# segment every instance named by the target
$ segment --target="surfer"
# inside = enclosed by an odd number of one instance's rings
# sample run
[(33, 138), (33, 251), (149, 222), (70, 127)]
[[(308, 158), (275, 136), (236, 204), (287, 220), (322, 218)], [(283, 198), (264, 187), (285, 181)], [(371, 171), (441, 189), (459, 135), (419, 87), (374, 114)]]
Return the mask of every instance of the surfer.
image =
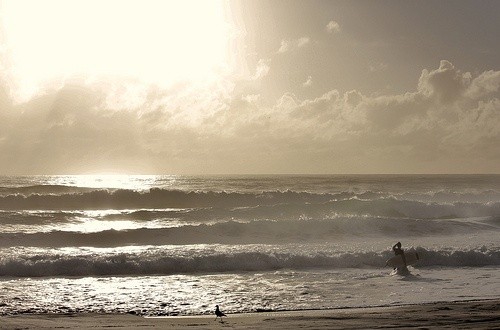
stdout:
[(407, 264), (405, 255), (404, 250), (400, 247), (402, 246), (401, 242), (397, 242), (392, 248), (396, 256), (401, 255), (404, 265), (405, 266), (401, 269), (403, 270), (407, 269)]

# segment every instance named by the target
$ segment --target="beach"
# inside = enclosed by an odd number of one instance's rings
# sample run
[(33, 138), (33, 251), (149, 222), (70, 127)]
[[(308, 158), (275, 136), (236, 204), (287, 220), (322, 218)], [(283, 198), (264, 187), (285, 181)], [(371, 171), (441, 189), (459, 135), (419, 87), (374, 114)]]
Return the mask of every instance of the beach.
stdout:
[(427, 328), (492, 329), (500, 327), (500, 298), (491, 300), (483, 300), (448, 302), (441, 302), (413, 305), (319, 310), (229, 314), (222, 323), (211, 315), (162, 317), (142, 317), (134, 315), (112, 314), (70, 314), (66, 315), (54, 314), (4, 316), (0, 318), (0, 329), (107, 329), (111, 328), (124, 329), (215, 329), (223, 328), (234, 329), (363, 329), (389, 328)]

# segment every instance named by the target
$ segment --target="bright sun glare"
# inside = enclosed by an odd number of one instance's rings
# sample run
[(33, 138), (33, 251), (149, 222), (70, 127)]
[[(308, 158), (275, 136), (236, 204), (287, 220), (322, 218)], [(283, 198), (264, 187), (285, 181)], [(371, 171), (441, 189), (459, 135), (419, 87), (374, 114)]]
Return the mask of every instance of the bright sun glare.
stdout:
[(217, 72), (225, 70), (229, 54), (228, 48), (231, 28), (226, 16), (224, 1), (204, 1), (188, 0), (172, 1), (150, 0), (141, 1), (121, 0), (33, 0), (1, 1), (3, 35), (6, 51), (11, 67), (11, 75), (16, 82), (21, 98), (31, 97), (42, 85), (79, 75), (89, 78), (102, 77), (125, 77), (167, 86), (178, 81), (196, 82), (213, 79)]

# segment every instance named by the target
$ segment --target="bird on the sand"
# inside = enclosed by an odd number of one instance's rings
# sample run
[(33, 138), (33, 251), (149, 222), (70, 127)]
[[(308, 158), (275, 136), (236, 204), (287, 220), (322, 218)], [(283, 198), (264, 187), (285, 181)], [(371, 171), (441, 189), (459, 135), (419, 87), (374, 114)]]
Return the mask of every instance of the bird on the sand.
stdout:
[(223, 322), (222, 317), (224, 316), (228, 317), (222, 312), (221, 312), (218, 305), (216, 305), (215, 313), (216, 317), (216, 319), (215, 319), (216, 321), (219, 316), (221, 318), (221, 322)]

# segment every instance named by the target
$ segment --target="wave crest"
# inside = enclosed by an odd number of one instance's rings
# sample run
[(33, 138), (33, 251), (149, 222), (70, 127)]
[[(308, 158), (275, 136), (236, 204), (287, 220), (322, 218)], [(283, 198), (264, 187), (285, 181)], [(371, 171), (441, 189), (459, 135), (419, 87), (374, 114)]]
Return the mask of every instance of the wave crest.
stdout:
[[(386, 252), (364, 252), (329, 255), (323, 252), (319, 252), (313, 255), (306, 255), (283, 253), (255, 252), (219, 253), (204, 255), (182, 256), (167, 256), (160, 252), (141, 255), (131, 254), (67, 256), (55, 255), (40, 255), (11, 258), (0, 263), (0, 276), (32, 277), (37, 276), (88, 276), (173, 274), (190, 273), (209, 273), (255, 271), (269, 271), (283, 269), (296, 269), (319, 268), (335, 269), (350, 268), (384, 268), (386, 260), (393, 254)], [(460, 251), (430, 250), (420, 247), (415, 249), (419, 254), (421, 259), (414, 267), (425, 267), (434, 266), (457, 267), (500, 266), (500, 251), (487, 249)]]

